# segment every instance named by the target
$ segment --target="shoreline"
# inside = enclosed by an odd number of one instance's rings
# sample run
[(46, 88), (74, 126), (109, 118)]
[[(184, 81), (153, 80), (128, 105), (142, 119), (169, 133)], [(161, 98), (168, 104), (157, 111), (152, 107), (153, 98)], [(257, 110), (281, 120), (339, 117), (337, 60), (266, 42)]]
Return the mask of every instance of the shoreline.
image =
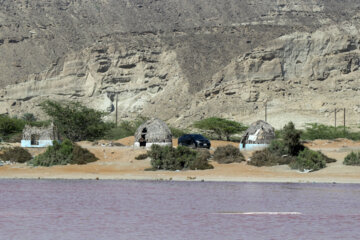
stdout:
[(65, 180), (69, 180), (90, 181), (88, 180), (97, 181), (122, 181), (155, 182), (200, 182), (235, 183), (263, 183), (276, 184), (280, 183), (289, 184), (349, 184), (356, 185), (356, 184), (360, 185), (360, 181), (349, 181), (341, 179), (337, 179), (337, 181), (332, 181), (308, 179), (300, 179), (302, 180), (294, 179), (251, 179), (247, 179), (247, 180), (243, 178), (239, 179), (190, 179), (192, 180), (184, 179), (166, 179), (144, 178), (99, 178), (101, 177), (93, 178), (70, 178), (72, 177), (63, 178), (54, 176), (54, 177), (4, 177), (0, 176), (0, 180), (52, 180), (56, 181)]
[[(134, 160), (140, 154), (146, 153), (146, 149), (129, 147), (134, 141), (130, 138), (116, 141), (126, 145), (122, 147), (106, 146), (106, 144), (96, 145), (90, 142), (80, 142), (79, 144), (94, 154), (99, 160), (95, 162), (84, 165), (67, 165), (47, 167), (32, 167), (25, 164), (19, 164), (5, 165), (0, 167), (0, 179), (48, 179), (71, 180), (100, 180), (157, 181), (212, 182), (231, 182), (254, 183), (324, 183), (331, 184), (335, 183), (346, 184), (360, 184), (360, 166), (349, 166), (343, 165), (343, 160), (348, 153), (356, 149), (360, 150), (360, 141), (355, 142), (347, 140), (338, 140), (334, 141), (322, 140), (317, 140), (307, 144), (310, 149), (320, 149), (322, 153), (337, 160), (338, 162), (327, 164), (327, 167), (318, 171), (307, 173), (301, 173), (292, 169), (285, 165), (269, 167), (257, 167), (246, 164), (247, 162), (227, 164), (219, 164), (210, 160), (215, 169), (203, 170), (167, 171), (163, 170), (157, 171), (144, 171), (151, 166), (150, 159), (142, 160)], [(229, 144), (229, 142), (219, 141), (213, 141), (212, 143), (215, 147)], [(38, 154), (45, 149), (30, 149), (33, 155)], [(252, 154), (251, 152), (243, 152), (246, 159), (250, 158)]]
[[(230, 168), (257, 168), (254, 174), (249, 174), (241, 176), (227, 176), (219, 173), (221, 169), (217, 168), (209, 170), (188, 170), (176, 172), (177, 171), (138, 171), (131, 173), (122, 174), (115, 171), (111, 174), (105, 174), (100, 171), (96, 173), (90, 173), (87, 171), (76, 171), (69, 173), (65, 173), (66, 168), (71, 166), (61, 166), (33, 168), (33, 167), (20, 167), (15, 166), (18, 171), (16, 173), (12, 172), (6, 175), (2, 175), (0, 170), (0, 180), (90, 180), (99, 181), (103, 180), (126, 181), (145, 181), (168, 182), (174, 181), (177, 182), (222, 182), (245, 183), (309, 183), (332, 184), (360, 184), (360, 167), (351, 167), (359, 173), (356, 177), (352, 174), (348, 176), (329, 176), (326, 172), (322, 172), (302, 173), (292, 170), (283, 170), (287, 166), (263, 167), (259, 168), (250, 166), (244, 163), (239, 165), (235, 163), (222, 166)], [(58, 172), (57, 174), (52, 174), (42, 171), (44, 168)], [(265, 176), (257, 176), (259, 172)], [(37, 172), (29, 172), (34, 169)], [(81, 168), (81, 164), (76, 166)]]

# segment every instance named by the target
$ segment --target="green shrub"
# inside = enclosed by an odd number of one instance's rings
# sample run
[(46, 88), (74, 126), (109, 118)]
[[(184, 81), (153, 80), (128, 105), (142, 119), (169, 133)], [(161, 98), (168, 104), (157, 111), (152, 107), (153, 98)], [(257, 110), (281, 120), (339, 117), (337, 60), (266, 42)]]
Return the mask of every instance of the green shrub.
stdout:
[(226, 164), (240, 162), (245, 161), (245, 158), (238, 148), (231, 145), (225, 145), (227, 146), (219, 147), (217, 148), (214, 153), (213, 160), (221, 164)]
[(282, 139), (283, 133), (283, 129), (278, 129), (280, 130), (275, 130), (275, 138), (278, 139)]
[(77, 145), (72, 143), (70, 140), (64, 140), (61, 144), (56, 141), (53, 142), (53, 146), (49, 146), (46, 151), (46, 152), (35, 157), (30, 163), (36, 166), (51, 166), (55, 165), (78, 164), (84, 164), (98, 160), (95, 156), (86, 149), (84, 149)]
[(294, 161), (290, 163), (290, 167), (293, 169), (297, 169), (301, 171), (309, 170), (312, 171), (316, 171), (318, 170), (326, 167), (326, 160), (324, 157), (324, 155), (319, 152), (313, 151), (306, 148), (304, 150), (300, 152), (295, 161)]
[(64, 140), (61, 144), (56, 141), (53, 142), (53, 146), (49, 146), (45, 152), (35, 157), (30, 163), (35, 166), (46, 166), (61, 165), (65, 165), (71, 162), (72, 158), (72, 143), (68, 140)]
[(40, 127), (48, 125), (52, 122), (48, 121), (33, 121), (37, 119), (31, 114), (24, 114), (24, 115), (21, 120), (15, 117), (12, 118), (6, 115), (0, 115), (0, 137), (3, 141), (12, 142), (10, 143), (20, 142), (22, 138), (22, 132), (26, 124), (27, 124), (31, 126), (35, 126)]
[(296, 156), (298, 155), (300, 151), (304, 150), (304, 148), (302, 144), (300, 142), (301, 131), (295, 129), (295, 125), (291, 122), (288, 123), (288, 124), (284, 126), (283, 131), (283, 139), (284, 143), (287, 148), (288, 154), (290, 154), (292, 156)]
[(296, 156), (300, 153), (299, 152), (305, 149), (305, 147), (301, 144), (300, 139), (301, 131), (297, 130), (292, 122), (290, 122), (286, 125), (285, 125), (283, 129), (276, 132), (276, 136), (277, 138), (270, 143), (269, 148), (268, 148), (271, 153), (280, 156), (287, 155), (292, 156)]
[(137, 160), (144, 160), (148, 158), (148, 154), (141, 154), (137, 156), (134, 158)]
[(320, 169), (326, 167), (326, 163), (336, 162), (336, 160), (326, 156), (320, 152), (316, 152), (308, 149), (303, 145), (301, 144), (300, 139), (301, 131), (295, 129), (294, 123), (290, 122), (281, 130), (277, 132), (277, 135), (281, 135), (281, 138), (278, 138), (271, 142), (268, 148), (264, 150), (255, 152), (252, 157), (250, 162), (248, 164), (256, 166), (271, 166), (278, 165), (289, 164), (291, 168), (300, 170), (304, 172), (305, 169), (315, 171)]
[(211, 154), (209, 150), (207, 149), (198, 148), (194, 150), (197, 151), (198, 155), (198, 157), (203, 158), (207, 160), (211, 158)]
[(83, 165), (88, 163), (97, 161), (98, 160), (95, 156), (95, 155), (90, 152), (86, 149), (83, 148), (76, 144), (73, 144), (72, 157), (70, 164), (74, 164)]
[(138, 117), (136, 120), (132, 121), (121, 121), (117, 127), (114, 127), (110, 129), (105, 132), (104, 139), (111, 140), (115, 140), (131, 136), (135, 136), (134, 135), (138, 127), (149, 119), (145, 118), (146, 117)]
[(43, 110), (52, 120), (59, 130), (65, 137), (73, 141), (92, 140), (100, 138), (104, 136), (105, 132), (114, 125), (110, 123), (105, 123), (103, 120), (104, 113), (99, 111), (82, 106), (80, 103), (61, 103), (53, 101), (46, 101), (41, 104)]
[(188, 132), (187, 130), (180, 129), (178, 128), (170, 127), (171, 132), (173, 137), (178, 138), (185, 134), (189, 133)]
[(236, 135), (238, 136), (230, 136), (229, 141), (234, 142), (238, 142), (239, 144), (242, 139), (242, 136)]
[(252, 155), (251, 160), (247, 163), (250, 165), (261, 167), (262, 166), (268, 166), (283, 165), (288, 164), (294, 160), (294, 157), (286, 155), (281, 156), (270, 151), (270, 149), (263, 149), (265, 150), (257, 151)]
[(14, 133), (9, 135), (6, 137), (6, 141), (10, 143), (17, 143), (21, 142), (22, 138), (22, 132), (17, 132), (19, 133)]
[(187, 147), (181, 146), (175, 148), (167, 146), (152, 145), (151, 149), (148, 153), (148, 155), (151, 159), (151, 165), (154, 170), (161, 170), (159, 169), (167, 170), (171, 170), (196, 169), (198, 170), (209, 169), (213, 167), (207, 163), (206, 157), (210, 155), (198, 152)]
[(211, 158), (211, 155), (209, 151), (205, 149), (204, 150), (200, 149), (197, 149), (197, 155), (194, 161), (192, 162), (190, 162), (189, 167), (191, 170), (200, 170), (211, 169), (215, 168), (207, 161)]
[(330, 126), (319, 124), (313, 123), (315, 124), (307, 124), (305, 130), (301, 133), (301, 138), (305, 140), (326, 139), (330, 140), (340, 138), (345, 138), (355, 140), (360, 140), (360, 132), (350, 132), (348, 128)]
[(25, 121), (15, 118), (10, 118), (9, 116), (5, 115), (0, 115), (0, 135), (4, 140), (8, 140), (9, 136), (11, 136), (17, 133), (21, 133), (25, 125)]
[(28, 122), (25, 124), (35, 127), (46, 127), (50, 126), (52, 122), (49, 120), (45, 120), (47, 121), (40, 121)]
[(9, 148), (4, 150), (2, 154), (0, 155), (0, 159), (2, 159), (4, 161), (8, 161), (20, 163), (24, 163), (31, 160), (32, 159), (32, 155), (25, 149), (20, 147), (16, 147), (12, 148)]
[(352, 152), (346, 156), (344, 160), (343, 164), (348, 165), (356, 166), (360, 166), (360, 152), (354, 153), (356, 152)]
[(257, 151), (252, 155), (251, 159), (248, 163), (249, 165), (258, 166), (256, 167), (267, 166), (272, 166), (276, 165), (276, 163), (278, 156), (274, 154), (268, 149), (263, 149), (265, 150)]
[(120, 139), (134, 135), (132, 130), (130, 130), (123, 128), (120, 125), (119, 127), (115, 127), (110, 129), (107, 131), (106, 132), (103, 138), (107, 140), (116, 140)]
[(289, 152), (286, 145), (285, 144), (283, 140), (280, 140), (276, 139), (271, 142), (268, 148), (268, 151), (279, 156), (288, 155), (289, 155)]

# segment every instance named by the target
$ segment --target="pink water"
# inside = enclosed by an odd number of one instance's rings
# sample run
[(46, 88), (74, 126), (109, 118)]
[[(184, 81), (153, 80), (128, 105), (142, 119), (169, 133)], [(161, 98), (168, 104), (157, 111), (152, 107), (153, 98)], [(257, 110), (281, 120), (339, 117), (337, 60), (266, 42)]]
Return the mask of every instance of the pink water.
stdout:
[[(242, 183), (184, 182), (118, 181), (72, 180), (0, 180), (0, 239), (24, 239), (28, 240), (57, 239), (84, 239), (88, 240), (113, 239), (173, 239), (177, 240), (192, 239), (200, 240), (219, 239), (333, 239), (360, 239), (360, 185), (318, 184), (276, 184)], [(302, 214), (289, 214), (285, 212), (296, 212)], [(249, 212), (254, 212), (254, 214), (242, 215)]]

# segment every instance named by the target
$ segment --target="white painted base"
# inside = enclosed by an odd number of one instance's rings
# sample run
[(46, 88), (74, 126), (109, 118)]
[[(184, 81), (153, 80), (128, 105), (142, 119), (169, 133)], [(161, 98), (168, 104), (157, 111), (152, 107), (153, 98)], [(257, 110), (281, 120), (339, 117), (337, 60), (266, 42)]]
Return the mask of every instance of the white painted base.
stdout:
[[(146, 143), (146, 148), (149, 148), (153, 145), (166, 146), (172, 146), (172, 142), (165, 142), (167, 143), (161, 142), (163, 143)], [(140, 143), (139, 142), (135, 142), (134, 145), (134, 147), (140, 147)]]
[(31, 141), (29, 140), (21, 140), (21, 147), (30, 148), (42, 148), (50, 146), (53, 146), (53, 141), (51, 140), (39, 140), (39, 144), (37, 145), (31, 145)]
[(239, 146), (240, 150), (247, 151), (247, 150), (251, 151), (262, 150), (268, 147), (270, 145), (268, 144), (246, 144), (244, 149), (243, 147), (243, 144), (240, 143)]

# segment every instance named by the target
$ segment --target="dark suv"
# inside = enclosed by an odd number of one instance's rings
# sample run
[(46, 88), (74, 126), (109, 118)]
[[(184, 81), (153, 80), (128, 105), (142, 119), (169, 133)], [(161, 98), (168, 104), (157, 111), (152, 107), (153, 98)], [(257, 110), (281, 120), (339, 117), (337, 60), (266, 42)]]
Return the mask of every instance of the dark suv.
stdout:
[(210, 141), (203, 136), (199, 134), (185, 134), (178, 139), (178, 145), (181, 146), (186, 146), (196, 148), (208, 148), (208, 150), (211, 146), (211, 145)]

